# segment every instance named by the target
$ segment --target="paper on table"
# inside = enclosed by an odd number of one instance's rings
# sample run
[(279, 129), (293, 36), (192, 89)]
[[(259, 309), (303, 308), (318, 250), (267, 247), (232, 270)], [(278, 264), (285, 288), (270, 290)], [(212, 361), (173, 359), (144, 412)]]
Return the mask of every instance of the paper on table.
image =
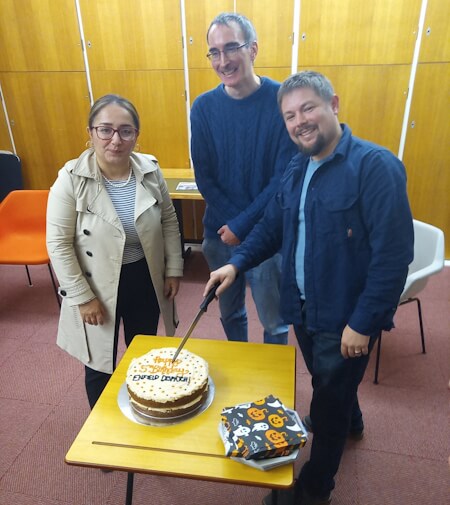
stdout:
[(176, 188), (177, 191), (186, 190), (198, 190), (196, 182), (189, 182), (185, 181), (187, 182), (179, 182)]

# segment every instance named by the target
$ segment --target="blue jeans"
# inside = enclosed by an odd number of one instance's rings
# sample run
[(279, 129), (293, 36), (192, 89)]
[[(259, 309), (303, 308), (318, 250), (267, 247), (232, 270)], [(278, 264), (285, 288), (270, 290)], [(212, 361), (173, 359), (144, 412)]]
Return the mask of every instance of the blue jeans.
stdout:
[(334, 487), (334, 477), (338, 470), (349, 430), (363, 428), (362, 414), (358, 404), (357, 391), (368, 364), (370, 352), (379, 334), (370, 338), (368, 356), (344, 359), (340, 350), (342, 334), (308, 331), (305, 313), (302, 309), (302, 326), (294, 325), (294, 330), (307, 367), (312, 376), (313, 393), (310, 408), (310, 415), (314, 433), (312, 442), (310, 458), (302, 468), (298, 481), (311, 495), (318, 497), (326, 497)]
[[(245, 303), (246, 282), (249, 283), (259, 318), (264, 328), (264, 343), (287, 344), (288, 338), (288, 327), (282, 320), (279, 313), (280, 300), (279, 289), (279, 282), (281, 262), (281, 255), (277, 254), (246, 273), (240, 273), (235, 281), (219, 298), (219, 304), (221, 315), (221, 321), (228, 340), (235, 341), (248, 341), (248, 329), (247, 314)], [(232, 256), (235, 247), (226, 245), (219, 238), (204, 238), (202, 246), (203, 252), (211, 270), (215, 270), (226, 264)]]

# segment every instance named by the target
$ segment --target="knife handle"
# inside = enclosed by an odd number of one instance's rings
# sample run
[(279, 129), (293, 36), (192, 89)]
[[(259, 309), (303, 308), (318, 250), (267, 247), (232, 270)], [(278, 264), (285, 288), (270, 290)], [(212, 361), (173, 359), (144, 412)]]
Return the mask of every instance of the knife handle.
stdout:
[(215, 297), (215, 294), (217, 289), (220, 285), (220, 283), (216, 283), (207, 294), (200, 306), (200, 310), (206, 312), (208, 306)]

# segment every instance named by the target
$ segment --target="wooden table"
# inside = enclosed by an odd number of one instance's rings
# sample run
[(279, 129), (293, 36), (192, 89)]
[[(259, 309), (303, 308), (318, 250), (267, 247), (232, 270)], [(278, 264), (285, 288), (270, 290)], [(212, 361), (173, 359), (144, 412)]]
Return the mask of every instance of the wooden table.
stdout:
[(166, 169), (161, 169), (169, 190), (170, 198), (177, 200), (203, 200), (202, 196), (198, 190), (177, 189), (179, 183), (186, 182), (190, 183), (195, 182), (195, 177), (194, 172), (191, 168), (186, 169), (164, 168)]
[(144, 354), (153, 348), (166, 347), (177, 347), (182, 338), (138, 335), (134, 338), (97, 403), (84, 424), (64, 459), (69, 464), (128, 471), (128, 479), (126, 504), (131, 505), (134, 472), (156, 474), (175, 477), (190, 478), (256, 486), (276, 489), (290, 487), (293, 482), (293, 463), (264, 472), (234, 461), (224, 455), (224, 445), (218, 433), (221, 412), (223, 408), (257, 400), (271, 394), (280, 399), (287, 408), (294, 409), (295, 393), (295, 347), (288, 345), (246, 343), (190, 338), (185, 348), (203, 357), (209, 363), (209, 372), (215, 386), (215, 393), (212, 403), (204, 412), (181, 423), (161, 427), (138, 424), (125, 417), (118, 405), (118, 394), (125, 380), (126, 373), (131, 359)]
[(172, 200), (177, 216), (179, 224), (183, 257), (185, 258), (189, 256), (191, 249), (185, 247), (182, 205), (182, 200), (192, 200), (192, 211), (195, 215), (194, 204), (194, 200), (203, 200), (202, 196), (198, 190), (177, 189), (180, 183), (185, 182), (191, 183), (195, 181), (194, 171), (190, 168), (186, 169), (167, 168), (161, 169), (169, 190), (169, 194)]

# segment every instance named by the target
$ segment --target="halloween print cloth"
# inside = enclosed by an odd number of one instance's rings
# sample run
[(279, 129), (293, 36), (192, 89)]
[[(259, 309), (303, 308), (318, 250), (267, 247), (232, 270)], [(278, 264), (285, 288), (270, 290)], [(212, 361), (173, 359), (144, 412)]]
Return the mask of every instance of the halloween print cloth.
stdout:
[(227, 456), (240, 457), (247, 459), (257, 459), (270, 458), (289, 455), (295, 450), (305, 445), (308, 436), (303, 425), (299, 424), (294, 416), (290, 414), (278, 398), (270, 395), (262, 399), (251, 403), (242, 404), (231, 407), (224, 408), (221, 413), (222, 435)]

